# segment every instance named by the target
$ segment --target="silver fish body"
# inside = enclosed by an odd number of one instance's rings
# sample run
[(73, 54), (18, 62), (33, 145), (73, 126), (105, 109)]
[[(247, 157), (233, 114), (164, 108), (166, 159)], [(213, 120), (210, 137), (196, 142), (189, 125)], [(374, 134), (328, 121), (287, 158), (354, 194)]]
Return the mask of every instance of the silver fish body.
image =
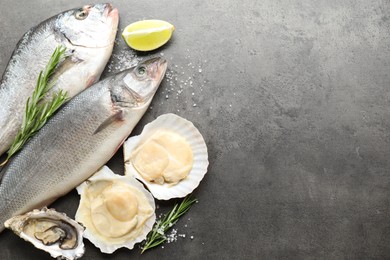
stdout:
[(52, 17), (29, 30), (19, 42), (4, 72), (0, 86), (0, 156), (9, 148), (21, 125), (27, 99), (31, 96), (36, 84), (39, 72), (44, 68), (54, 50), (57, 46), (62, 45), (66, 47), (69, 55), (59, 66), (52, 78), (57, 82), (52, 91), (64, 90), (68, 92), (68, 97), (72, 97), (98, 80), (111, 55), (118, 26), (118, 10), (112, 8), (110, 4), (99, 4), (92, 6), (84, 6), (83, 8), (67, 11)]
[(89, 177), (108, 161), (128, 136), (145, 112), (151, 101), (165, 73), (166, 67), (166, 61), (160, 58), (154, 58), (135, 67), (98, 82), (65, 104), (10, 162), (5, 170), (0, 186), (0, 231), (4, 229), (4, 222), (12, 216), (19, 215), (31, 210), (48, 205), (59, 197), (67, 193)]

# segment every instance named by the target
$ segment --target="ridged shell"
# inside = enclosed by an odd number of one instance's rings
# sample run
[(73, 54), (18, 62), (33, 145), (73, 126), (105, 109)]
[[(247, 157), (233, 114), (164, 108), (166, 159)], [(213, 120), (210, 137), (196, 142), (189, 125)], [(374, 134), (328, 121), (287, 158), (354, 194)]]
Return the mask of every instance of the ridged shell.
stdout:
[(99, 248), (101, 252), (110, 254), (120, 248), (125, 247), (129, 249), (133, 249), (135, 244), (140, 242), (144, 240), (149, 232), (151, 231), (156, 220), (155, 209), (155, 202), (153, 196), (145, 189), (143, 185), (133, 178), (128, 176), (122, 176), (114, 173), (107, 166), (103, 166), (102, 168), (86, 181), (77, 187), (77, 191), (81, 197), (83, 192), (89, 183), (104, 180), (116, 180), (127, 184), (135, 187), (143, 193), (153, 210), (153, 215), (144, 223), (144, 227), (141, 234), (134, 240), (119, 244), (113, 243), (109, 243), (103, 240), (98, 236), (90, 229), (83, 222), (83, 217), (81, 207), (81, 202), (76, 213), (75, 219), (86, 226), (84, 237), (94, 244), (95, 246)]
[[(77, 259), (83, 256), (85, 249), (83, 241), (83, 237), (84, 227), (82, 226), (74, 220), (66, 216), (66, 214), (58, 212), (53, 209), (48, 209), (46, 207), (40, 210), (36, 209), (23, 215), (16, 216), (11, 218), (5, 222), (5, 227), (10, 229), (16, 234), (20, 237), (27, 241), (31, 243), (37, 248), (45, 251), (49, 253), (54, 258), (63, 258), (72, 260), (73, 259)], [(61, 221), (73, 227), (77, 233), (76, 247), (73, 249), (61, 249), (58, 243), (50, 245), (44, 245), (40, 240), (25, 233), (25, 229), (28, 225), (32, 225), (29, 221), (35, 219), (45, 219), (45, 221), (50, 220)]]
[[(145, 184), (156, 199), (163, 200), (168, 200), (174, 198), (181, 198), (191, 193), (197, 187), (207, 172), (208, 163), (208, 154), (206, 145), (202, 135), (193, 123), (177, 115), (169, 113), (160, 116), (150, 123), (146, 125), (140, 135), (129, 138), (124, 144), (125, 175), (133, 176)], [(192, 150), (193, 154), (193, 166), (188, 176), (177, 184), (173, 185), (168, 183), (160, 184), (153, 183), (146, 180), (139, 174), (132, 164), (130, 158), (134, 150), (144, 142), (158, 130), (169, 130), (185, 138)]]

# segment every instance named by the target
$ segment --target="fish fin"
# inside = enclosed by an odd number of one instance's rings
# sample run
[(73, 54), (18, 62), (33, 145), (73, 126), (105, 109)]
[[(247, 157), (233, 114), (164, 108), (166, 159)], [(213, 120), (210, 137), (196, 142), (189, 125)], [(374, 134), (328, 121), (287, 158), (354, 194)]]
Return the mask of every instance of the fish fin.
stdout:
[(75, 66), (75, 64), (81, 63), (84, 61), (71, 54), (68, 54), (63, 61), (59, 63), (53, 75), (51, 76), (50, 81), (52, 82), (56, 82), (61, 75), (62, 75), (73, 67)]
[(96, 81), (97, 77), (96, 76), (92, 76), (88, 78), (87, 84), (87, 88), (94, 84)]
[(67, 61), (72, 63), (77, 64), (84, 62), (84, 60), (79, 57), (78, 57), (74, 55), (72, 55), (73, 53), (72, 51), (72, 54), (66, 57), (67, 58), (63, 61)]
[(121, 109), (114, 114), (106, 119), (105, 121), (100, 124), (93, 134), (94, 135), (100, 132), (109, 126), (113, 123), (120, 121), (123, 121), (123, 113)]

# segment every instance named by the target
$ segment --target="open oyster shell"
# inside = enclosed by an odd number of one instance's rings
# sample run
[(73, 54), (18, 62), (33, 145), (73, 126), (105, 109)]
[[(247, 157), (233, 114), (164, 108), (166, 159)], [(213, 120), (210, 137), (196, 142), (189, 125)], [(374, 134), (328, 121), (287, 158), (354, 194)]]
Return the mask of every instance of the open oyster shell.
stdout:
[[(133, 176), (143, 182), (156, 199), (163, 200), (168, 200), (174, 198), (182, 198), (189, 194), (197, 187), (207, 172), (208, 164), (208, 156), (207, 147), (201, 134), (197, 128), (189, 121), (175, 114), (164, 114), (145, 126), (141, 134), (130, 138), (124, 144), (125, 175)], [(165, 180), (161, 181), (159, 179), (149, 180), (142, 174), (137, 166), (137, 153), (145, 144), (151, 140), (156, 139), (156, 135), (164, 135), (166, 132), (174, 134), (172, 145), (169, 149), (179, 157), (182, 152), (183, 146), (189, 146), (192, 154), (192, 158), (188, 174), (177, 182), (165, 182), (167, 178), (164, 175), (165, 169), (162, 174)], [(149, 151), (158, 150), (161, 143), (167, 143), (167, 140), (157, 140), (155, 145), (156, 149), (152, 147), (152, 149), (145, 149), (143, 155), (147, 162)], [(151, 165), (145, 166), (153, 171), (153, 167), (159, 163), (161, 157), (156, 159), (151, 157)], [(182, 142), (177, 142), (177, 147), (174, 139), (184, 138), (186, 145)], [(175, 161), (176, 157), (171, 160)]]
[(152, 229), (156, 219), (155, 210), (155, 204), (153, 196), (144, 188), (142, 184), (132, 177), (119, 175), (112, 172), (107, 166), (103, 166), (100, 170), (76, 188), (80, 196), (80, 203), (75, 218), (86, 227), (84, 237), (90, 241), (104, 253), (112, 253), (118, 249), (124, 247), (132, 250), (136, 243), (143, 241)]
[(34, 210), (23, 215), (16, 216), (11, 218), (5, 222), (5, 227), (12, 230), (18, 236), (31, 243), (37, 248), (46, 251), (54, 258), (70, 259), (70, 260), (79, 258), (84, 254), (85, 250), (83, 242), (83, 237), (84, 227), (64, 214), (58, 212), (53, 209), (48, 209), (46, 207), (40, 210)]

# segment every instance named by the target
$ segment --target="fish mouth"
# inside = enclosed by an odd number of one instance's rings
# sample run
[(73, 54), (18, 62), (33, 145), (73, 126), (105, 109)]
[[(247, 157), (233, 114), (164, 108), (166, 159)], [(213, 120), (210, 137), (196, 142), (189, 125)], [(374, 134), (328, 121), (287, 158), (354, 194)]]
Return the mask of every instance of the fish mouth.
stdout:
[(103, 15), (112, 26), (112, 42), (110, 42), (110, 44), (114, 44), (115, 38), (116, 35), (118, 30), (119, 16), (119, 12), (117, 8), (113, 8), (112, 4), (110, 3), (106, 3), (105, 6), (103, 13)]
[(146, 101), (148, 99), (151, 101), (152, 98), (159, 87), (165, 75), (167, 68), (167, 63), (166, 59), (160, 57), (156, 57), (148, 60), (143, 64), (147, 65), (145, 64), (150, 64), (150, 75), (154, 82), (154, 90), (148, 95), (145, 96)]
[(104, 4), (105, 6), (103, 13), (103, 14), (105, 17), (109, 17), (113, 18), (118, 17), (119, 13), (117, 8), (113, 8), (112, 4), (111, 3), (108, 3)]
[(107, 18), (108, 17), (114, 17), (118, 16), (118, 9), (113, 7), (111, 3), (104, 3), (104, 4), (86, 5), (82, 7), (82, 9), (88, 12), (92, 9), (95, 8), (99, 11), (102, 16)]
[(158, 84), (161, 83), (161, 82), (164, 77), (167, 67), (167, 62), (164, 58), (158, 57), (154, 57), (156, 58), (152, 58), (144, 62), (144, 63), (146, 66), (150, 66), (150, 75), (153, 79), (157, 79), (158, 80)]
[(158, 62), (158, 71), (160, 72), (158, 72), (161, 76), (158, 84), (160, 84), (164, 77), (167, 69), (167, 64), (168, 66), (166, 59), (160, 58), (160, 60)]

